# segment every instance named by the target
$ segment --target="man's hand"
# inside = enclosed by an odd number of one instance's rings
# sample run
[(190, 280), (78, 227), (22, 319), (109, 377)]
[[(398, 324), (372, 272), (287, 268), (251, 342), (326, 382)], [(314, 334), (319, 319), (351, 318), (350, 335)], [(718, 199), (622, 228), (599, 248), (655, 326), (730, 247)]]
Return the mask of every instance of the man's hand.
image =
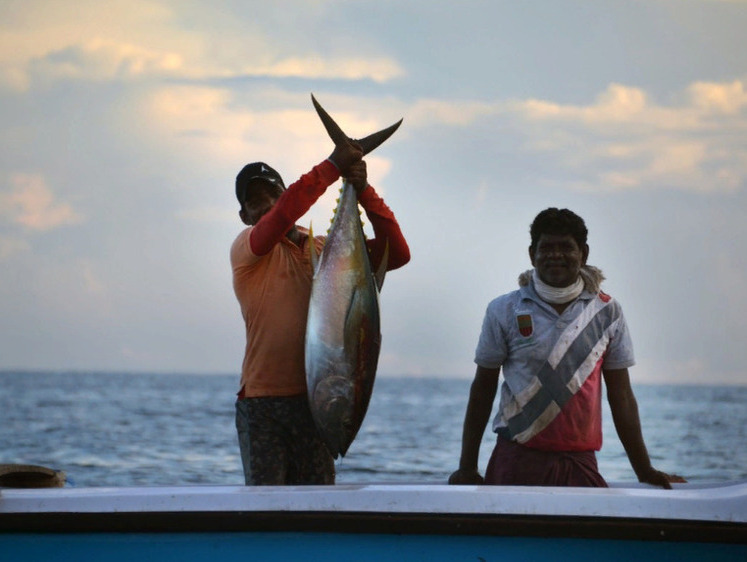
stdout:
[(651, 467), (646, 472), (637, 475), (640, 482), (659, 486), (665, 489), (670, 489), (672, 488), (670, 483), (685, 483), (688, 481), (679, 475), (662, 472)]
[(329, 158), (337, 167), (342, 177), (348, 178), (351, 171), (351, 166), (361, 161), (363, 157), (363, 152), (359, 144), (354, 141), (350, 140), (346, 143), (337, 145)]
[(355, 189), (358, 197), (368, 185), (367, 178), (367, 172), (366, 163), (363, 159), (349, 166), (348, 172), (345, 178), (348, 182), (352, 184)]
[(484, 479), (476, 469), (459, 469), (451, 474), (448, 480), (448, 484), (455, 485), (479, 485), (484, 483)]

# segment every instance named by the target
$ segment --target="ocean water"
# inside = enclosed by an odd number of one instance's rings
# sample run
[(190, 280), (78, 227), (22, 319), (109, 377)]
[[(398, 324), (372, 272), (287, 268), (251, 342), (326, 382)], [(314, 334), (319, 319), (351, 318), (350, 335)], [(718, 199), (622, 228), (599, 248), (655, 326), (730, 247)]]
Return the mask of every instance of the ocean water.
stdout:
[[(153, 374), (0, 372), (0, 463), (38, 464), (65, 471), (71, 486), (110, 486), (212, 484), (243, 485), (243, 476), (234, 425), (235, 376), (169, 375)], [(460, 452), (462, 424), (471, 380), (462, 379), (379, 377), (376, 382), (368, 413), (358, 435), (345, 458), (337, 461), (337, 483), (444, 483), (457, 466)], [(646, 443), (655, 467), (680, 474), (694, 482), (718, 482), (747, 479), (747, 387), (635, 386)], [(604, 410), (604, 447), (598, 455), (600, 470), (608, 481), (632, 482), (636, 480), (614, 430), (608, 410)], [(481, 447), (480, 470), (484, 470), (495, 438), (488, 427)]]

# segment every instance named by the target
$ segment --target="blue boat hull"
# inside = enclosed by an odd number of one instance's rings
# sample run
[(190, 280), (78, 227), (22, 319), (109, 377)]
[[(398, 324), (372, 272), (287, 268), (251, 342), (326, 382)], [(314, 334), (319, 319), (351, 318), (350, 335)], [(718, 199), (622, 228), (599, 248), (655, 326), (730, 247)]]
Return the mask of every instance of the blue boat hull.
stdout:
[(535, 560), (574, 561), (592, 559), (609, 561), (654, 560), (702, 561), (711, 560), (744, 562), (747, 558), (747, 546), (739, 544), (597, 539), (517, 537), (473, 535), (429, 535), (338, 533), (236, 532), (232, 533), (116, 533), (28, 534), (0, 535), (0, 559), (17, 562), (51, 560), (62, 562), (88, 560), (125, 562), (155, 560), (159, 562), (217, 560), (354, 560), (358, 561), (407, 560), (440, 561), (475, 560), (496, 561)]

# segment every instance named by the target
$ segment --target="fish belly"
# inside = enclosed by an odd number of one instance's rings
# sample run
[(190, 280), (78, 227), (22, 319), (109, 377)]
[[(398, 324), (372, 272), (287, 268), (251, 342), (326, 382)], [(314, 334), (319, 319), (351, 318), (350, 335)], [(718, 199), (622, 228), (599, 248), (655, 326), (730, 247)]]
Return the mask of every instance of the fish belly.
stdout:
[(318, 431), (334, 457), (344, 456), (362, 424), (372, 392), (381, 341), (378, 292), (372, 273), (358, 213), (354, 190), (350, 186), (352, 200), (345, 201), (345, 186), (341, 202), (314, 276), (307, 322), (305, 358), (309, 405)]

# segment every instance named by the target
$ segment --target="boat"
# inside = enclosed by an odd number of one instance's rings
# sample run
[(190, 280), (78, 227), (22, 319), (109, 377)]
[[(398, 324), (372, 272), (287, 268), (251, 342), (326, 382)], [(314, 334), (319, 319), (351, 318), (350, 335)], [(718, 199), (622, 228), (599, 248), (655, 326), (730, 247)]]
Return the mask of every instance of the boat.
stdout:
[(30, 560), (125, 560), (129, 561), (250, 560), (486, 560), (577, 560), (586, 556), (602, 560), (720, 560), (747, 560), (747, 481), (709, 484), (675, 484), (671, 491), (643, 485), (614, 484), (608, 489), (582, 488), (491, 486), (452, 486), (444, 484), (344, 484), (332, 486), (212, 486), (0, 488), (0, 560), (19, 562)]

